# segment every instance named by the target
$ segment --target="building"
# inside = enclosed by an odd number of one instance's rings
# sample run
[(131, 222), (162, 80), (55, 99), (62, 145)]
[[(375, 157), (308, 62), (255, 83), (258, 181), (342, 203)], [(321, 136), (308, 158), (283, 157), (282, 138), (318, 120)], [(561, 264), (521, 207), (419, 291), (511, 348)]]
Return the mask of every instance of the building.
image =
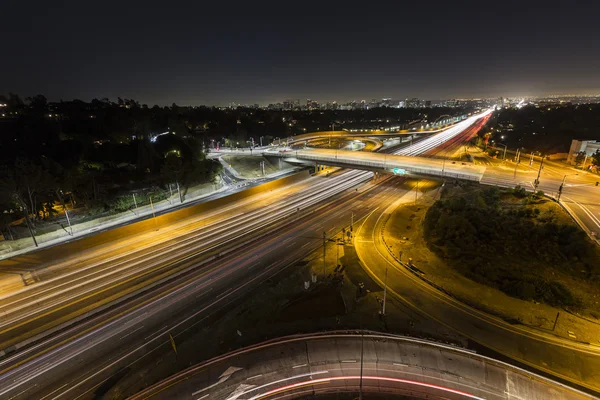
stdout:
[(407, 99), (405, 103), (407, 109), (408, 108), (420, 108), (421, 106), (421, 101), (417, 98), (413, 98), (411, 99)]
[(583, 152), (589, 157), (595, 153), (596, 151), (600, 150), (600, 141), (572, 140), (571, 146), (568, 154), (567, 161), (569, 163), (574, 164), (578, 153)]

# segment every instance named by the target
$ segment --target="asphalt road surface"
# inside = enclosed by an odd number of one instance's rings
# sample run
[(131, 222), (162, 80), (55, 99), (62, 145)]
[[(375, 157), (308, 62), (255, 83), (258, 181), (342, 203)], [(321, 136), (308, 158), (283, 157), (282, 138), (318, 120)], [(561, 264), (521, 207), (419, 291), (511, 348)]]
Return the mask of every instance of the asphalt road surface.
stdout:
[(224, 399), (304, 398), (317, 394), (329, 394), (342, 392), (363, 393), (368, 399), (372, 393), (427, 399), (486, 399), (490, 400), (513, 399), (544, 400), (550, 399), (579, 400), (590, 398), (585, 394), (519, 369), (464, 350), (422, 340), (365, 332), (334, 333), (287, 337), (245, 348), (200, 364), (173, 376), (132, 397), (132, 400), (149, 399)]

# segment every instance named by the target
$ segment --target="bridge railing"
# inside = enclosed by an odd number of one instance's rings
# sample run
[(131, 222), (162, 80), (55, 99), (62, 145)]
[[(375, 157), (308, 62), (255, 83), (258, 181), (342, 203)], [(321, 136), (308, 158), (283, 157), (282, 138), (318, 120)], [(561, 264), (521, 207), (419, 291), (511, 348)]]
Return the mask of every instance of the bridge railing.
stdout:
[(382, 169), (391, 171), (396, 167), (410, 174), (417, 174), (473, 181), (480, 181), (484, 174), (478, 172), (468, 173), (462, 173), (453, 171), (449, 171), (445, 168), (428, 168), (420, 167), (404, 164), (375, 160), (368, 160), (357, 158), (333, 157), (322, 155), (317, 155), (303, 154), (299, 155), (294, 152), (287, 152), (283, 153), (273, 153), (273, 155), (285, 158), (296, 158), (299, 160), (313, 161), (326, 164), (343, 164), (351, 166), (362, 166), (370, 168)]

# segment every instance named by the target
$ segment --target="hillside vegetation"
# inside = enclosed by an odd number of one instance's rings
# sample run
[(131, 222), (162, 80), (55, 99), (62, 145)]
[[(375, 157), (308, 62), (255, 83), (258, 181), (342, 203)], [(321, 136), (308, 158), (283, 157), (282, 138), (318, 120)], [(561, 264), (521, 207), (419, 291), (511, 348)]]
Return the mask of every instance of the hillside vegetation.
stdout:
[(582, 304), (569, 288), (574, 279), (597, 283), (600, 279), (600, 251), (554, 202), (541, 196), (532, 196), (521, 188), (501, 190), (497, 188), (483, 188), (475, 186), (449, 188), (441, 199), (428, 210), (424, 222), (424, 234), (430, 248), (440, 256), (447, 260), (448, 264), (470, 279), (496, 288), (511, 296), (527, 300), (534, 300), (555, 306), (567, 306), (576, 307)]

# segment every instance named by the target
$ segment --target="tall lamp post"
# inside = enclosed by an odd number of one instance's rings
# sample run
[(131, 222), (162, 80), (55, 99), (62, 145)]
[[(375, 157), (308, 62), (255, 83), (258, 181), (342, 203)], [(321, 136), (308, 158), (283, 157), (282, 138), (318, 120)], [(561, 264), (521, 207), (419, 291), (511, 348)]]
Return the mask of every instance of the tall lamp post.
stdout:
[(564, 175), (562, 182), (559, 188), (557, 199), (558, 203), (560, 200), (560, 196), (561, 198), (562, 191), (564, 187), (566, 179), (567, 176), (571, 176), (578, 175), (578, 173), (574, 173), (576, 174), (570, 174)]

